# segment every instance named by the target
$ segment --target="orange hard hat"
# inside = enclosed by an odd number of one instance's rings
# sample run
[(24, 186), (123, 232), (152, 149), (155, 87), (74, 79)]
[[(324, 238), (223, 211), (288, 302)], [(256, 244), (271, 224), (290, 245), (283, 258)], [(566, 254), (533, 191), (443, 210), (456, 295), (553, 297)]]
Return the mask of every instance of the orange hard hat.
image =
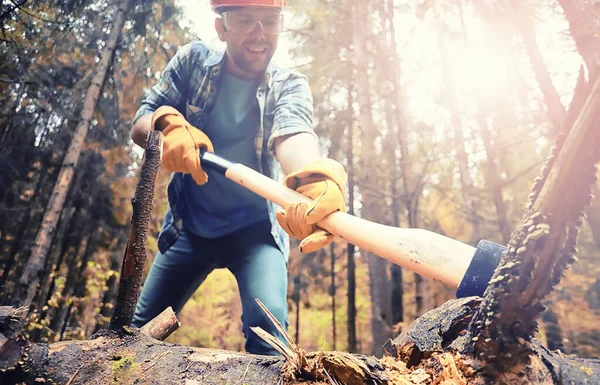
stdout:
[(213, 10), (217, 11), (218, 8), (227, 7), (262, 7), (279, 8), (283, 8), (287, 6), (285, 0), (210, 0), (211, 6)]

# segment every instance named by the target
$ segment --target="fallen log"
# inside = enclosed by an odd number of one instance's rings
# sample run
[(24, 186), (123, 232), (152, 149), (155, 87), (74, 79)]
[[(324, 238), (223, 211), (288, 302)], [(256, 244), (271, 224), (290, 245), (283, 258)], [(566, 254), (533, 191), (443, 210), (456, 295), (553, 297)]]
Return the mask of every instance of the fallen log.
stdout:
[(89, 340), (59, 342), (49, 345), (42, 344), (26, 345), (21, 363), (16, 365), (18, 370), (6, 370), (0, 374), (0, 384), (29, 384), (50, 383), (76, 385), (109, 384), (186, 384), (190, 385), (255, 384), (277, 384), (281, 376), (280, 370), (283, 363), (281, 359), (269, 357), (257, 357), (244, 354), (213, 349), (191, 348), (162, 342), (135, 331), (125, 334), (105, 330)]
[(169, 307), (156, 317), (152, 320), (139, 329), (141, 333), (158, 340), (164, 340), (175, 331), (179, 328), (180, 324), (172, 308)]
[(291, 384), (300, 381), (304, 383), (397, 385), (424, 384), (442, 385), (485, 384), (600, 384), (600, 361), (570, 357), (545, 349), (533, 336), (536, 327), (535, 318), (543, 308), (540, 302), (552, 289), (573, 259), (583, 210), (590, 200), (591, 188), (595, 181), (595, 165), (600, 154), (600, 136), (594, 122), (600, 121), (600, 78), (594, 77), (590, 83), (580, 85), (578, 92), (586, 95), (582, 104), (572, 107), (568, 137), (560, 138), (532, 190), (528, 209), (513, 236), (483, 298), (473, 297), (450, 301), (419, 318), (400, 336), (386, 345), (387, 357), (380, 359), (341, 352), (304, 352), (289, 339), (287, 346), (266, 335), (262, 337), (281, 348), (284, 357), (267, 357), (210, 349), (191, 348), (161, 342), (128, 327), (139, 286), (139, 269), (143, 269), (143, 258), (131, 258), (124, 268), (129, 272), (126, 283), (120, 291), (122, 310), (113, 320), (111, 329), (102, 331), (89, 340), (61, 342), (50, 345), (32, 344), (21, 336), (10, 315), (0, 338), (0, 382), (5, 383), (38, 383), (51, 382), (65, 384), (163, 384), (167, 383), (200, 384)]
[[(485, 362), (472, 358), (468, 352), (473, 341), (467, 330), (476, 310), (483, 300), (479, 297), (468, 297), (455, 300), (450, 300), (441, 306), (426, 313), (410, 325), (404, 333), (385, 344), (384, 349), (386, 354), (405, 363), (410, 368), (414, 366), (421, 366), (429, 360), (446, 352), (451, 352), (458, 354), (455, 361), (460, 363), (459, 366), (470, 369), (472, 382), (477, 379), (486, 383), (500, 382), (494, 378), (490, 378), (484, 368)], [(536, 339), (531, 339), (529, 350), (528, 364), (523, 366), (520, 370), (506, 375), (504, 381), (511, 383), (552, 384), (600, 384), (600, 360), (584, 359), (566, 356), (559, 351), (550, 351), (546, 348)]]

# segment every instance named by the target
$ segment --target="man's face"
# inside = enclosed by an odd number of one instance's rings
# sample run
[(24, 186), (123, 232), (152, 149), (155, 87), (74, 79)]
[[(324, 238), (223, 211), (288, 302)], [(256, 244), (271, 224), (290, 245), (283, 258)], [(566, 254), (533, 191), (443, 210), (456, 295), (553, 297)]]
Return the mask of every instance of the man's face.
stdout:
[(245, 78), (255, 78), (262, 75), (276, 50), (278, 42), (278, 34), (281, 29), (282, 15), (278, 9), (248, 8), (237, 9), (223, 13), (221, 18), (217, 19), (215, 25), (221, 40), (226, 42), (228, 59), (233, 62), (229, 68), (236, 75)]

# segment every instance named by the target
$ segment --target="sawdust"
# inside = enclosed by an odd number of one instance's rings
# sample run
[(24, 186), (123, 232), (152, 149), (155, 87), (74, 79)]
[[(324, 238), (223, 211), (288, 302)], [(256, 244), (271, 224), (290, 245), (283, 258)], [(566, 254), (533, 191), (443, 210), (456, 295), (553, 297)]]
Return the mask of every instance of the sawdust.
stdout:
[[(260, 328), (251, 328), (255, 333), (282, 354), (286, 360), (281, 369), (281, 374), (286, 384), (302, 383), (307, 384), (353, 385), (372, 384), (401, 385), (468, 385), (463, 371), (465, 367), (460, 354), (456, 353), (443, 353), (435, 354), (409, 369), (406, 363), (396, 358), (387, 356), (381, 359), (370, 356), (355, 355), (346, 352), (332, 351), (306, 352), (294, 343), (291, 338), (261, 302), (257, 300), (262, 309), (266, 313), (288, 342), (288, 346), (284, 345), (277, 339)], [(467, 371), (469, 377), (473, 376), (473, 371)]]
[(431, 385), (466, 385), (467, 382), (461, 371), (458, 368), (455, 360), (460, 356), (449, 353), (443, 353), (436, 356), (435, 359), (439, 360), (442, 367), (441, 373), (439, 375), (432, 383)]

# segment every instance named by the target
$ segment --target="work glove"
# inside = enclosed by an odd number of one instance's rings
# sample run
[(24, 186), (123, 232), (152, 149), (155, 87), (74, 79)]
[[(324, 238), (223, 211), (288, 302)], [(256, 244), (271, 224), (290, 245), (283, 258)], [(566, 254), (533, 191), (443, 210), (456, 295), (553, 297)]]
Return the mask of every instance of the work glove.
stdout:
[(312, 163), (300, 170), (286, 176), (283, 182), (286, 186), (297, 191), (313, 200), (310, 205), (302, 203), (286, 205), (285, 210), (276, 212), (276, 217), (280, 225), (289, 235), (302, 240), (299, 247), (302, 253), (310, 253), (327, 245), (334, 239), (334, 235), (314, 225), (331, 213), (338, 210), (345, 213), (344, 187), (347, 181), (347, 175), (342, 165), (331, 159), (322, 159)]
[(190, 174), (194, 180), (199, 185), (204, 185), (208, 180), (208, 176), (202, 168), (200, 160), (200, 150), (203, 149), (210, 152), (214, 152), (213, 146), (209, 138), (200, 130), (189, 124), (182, 114), (174, 108), (169, 106), (161, 106), (154, 113), (152, 117), (151, 126), (152, 130), (162, 131), (164, 135), (163, 146), (162, 163), (168, 171)]

